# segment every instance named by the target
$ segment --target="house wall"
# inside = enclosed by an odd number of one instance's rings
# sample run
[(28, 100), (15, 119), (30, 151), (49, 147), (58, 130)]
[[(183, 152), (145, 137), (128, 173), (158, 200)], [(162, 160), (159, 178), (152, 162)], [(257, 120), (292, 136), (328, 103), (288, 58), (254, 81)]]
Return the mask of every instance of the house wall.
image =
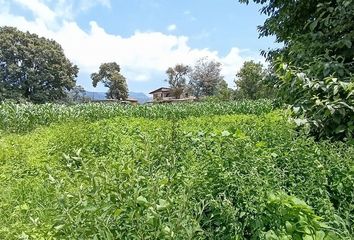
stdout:
[[(167, 100), (171, 100), (175, 99), (171, 94), (170, 92), (161, 91), (159, 92), (155, 92), (153, 95), (153, 99), (154, 101)], [(192, 97), (192, 96), (187, 93), (189, 92), (183, 92), (181, 96), (180, 95), (180, 99), (184, 99)]]
[(165, 98), (166, 98), (169, 93), (167, 92), (157, 92), (153, 94), (153, 100), (161, 100)]

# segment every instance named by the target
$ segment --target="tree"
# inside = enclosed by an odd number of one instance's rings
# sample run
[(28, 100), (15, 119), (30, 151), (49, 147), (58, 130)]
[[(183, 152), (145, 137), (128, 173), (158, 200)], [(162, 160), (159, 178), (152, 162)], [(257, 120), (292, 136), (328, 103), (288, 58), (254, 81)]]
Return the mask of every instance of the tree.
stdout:
[(200, 58), (196, 63), (189, 75), (190, 79), (190, 85), (193, 87), (194, 95), (198, 98), (201, 96), (211, 96), (216, 94), (217, 88), (220, 82), (224, 79), (221, 73), (221, 63), (217, 62), (213, 60), (209, 60), (208, 58)]
[(1, 77), (0, 82), (0, 101), (5, 99), (6, 87), (6, 83), (5, 85), (7, 78), (8, 73), (7, 69), (7, 65), (6, 62), (0, 62), (0, 72), (1, 70), (0, 77)]
[[(275, 86), (279, 87), (279, 96), (282, 101), (293, 106), (295, 114), (299, 117), (303, 117), (310, 124), (312, 133), (319, 137), (327, 137), (346, 140), (354, 138), (354, 91), (354, 37), (353, 33), (354, 25), (354, 5), (352, 0), (300, 0), (296, 1), (290, 0), (277, 1), (253, 0), (255, 2), (263, 5), (261, 12), (269, 16), (263, 25), (259, 28), (260, 36), (275, 35), (278, 42), (282, 42), (284, 47), (267, 52), (263, 52), (271, 62), (276, 70), (277, 78)], [(239, 0), (243, 2), (250, 2), (247, 0)]]
[(9, 99), (30, 101), (36, 103), (52, 102), (66, 98), (67, 92), (75, 86), (76, 79), (78, 72), (78, 67), (70, 62), (65, 56), (63, 50), (59, 44), (53, 40), (47, 39), (28, 32), (22, 32), (12, 27), (0, 27), (0, 61), (2, 64), (0, 70), (0, 100)]
[[(352, 32), (354, 25), (353, 19), (354, 13), (354, 5), (352, 0), (300, 0), (296, 1), (290, 0), (277, 1), (253, 0), (253, 1), (262, 5), (261, 13), (265, 14), (269, 16), (266, 20), (263, 25), (258, 27), (261, 37), (275, 35), (277, 42), (283, 43), (283, 47), (279, 49), (275, 49), (268, 52), (262, 51), (268, 56), (270, 60), (275, 60), (280, 56), (288, 63), (290, 62), (299, 67), (303, 67), (312, 62), (314, 57), (327, 57), (327, 61), (332, 61), (331, 56), (341, 56), (343, 63), (348, 63), (347, 66), (353, 73), (354, 67), (353, 63), (354, 49)], [(240, 2), (249, 2), (249, 0), (240, 0)]]
[(217, 88), (217, 92), (216, 95), (218, 99), (224, 101), (231, 100), (232, 92), (233, 92), (232, 89), (229, 88), (227, 82), (224, 80), (222, 80), (219, 84)]
[(179, 99), (182, 94), (185, 90), (186, 88), (186, 84), (187, 74), (189, 73), (190, 69), (189, 65), (177, 64), (174, 68), (170, 67), (166, 72), (168, 78), (166, 81), (168, 82), (174, 96), (178, 99)]
[(80, 85), (77, 85), (71, 89), (68, 94), (68, 98), (67, 101), (70, 102), (78, 103), (79, 102), (86, 102), (90, 100), (90, 99), (87, 95), (86, 97), (86, 92), (84, 88)]
[(240, 94), (243, 98), (252, 99), (252, 100), (264, 97), (262, 93), (262, 92), (264, 88), (262, 82), (263, 79), (265, 75), (265, 73), (263, 69), (263, 65), (260, 63), (256, 63), (253, 61), (246, 61), (243, 65), (239, 72), (236, 75), (235, 83), (236, 83), (238, 94)]
[(111, 63), (104, 63), (100, 65), (98, 73), (92, 73), (91, 76), (92, 82), (94, 87), (96, 87), (99, 82), (103, 82), (104, 86), (108, 88), (108, 91), (106, 95), (108, 99), (113, 99), (126, 100), (128, 97), (128, 89), (126, 81), (126, 79), (120, 72), (120, 67), (117, 63), (113, 62), (109, 62)]

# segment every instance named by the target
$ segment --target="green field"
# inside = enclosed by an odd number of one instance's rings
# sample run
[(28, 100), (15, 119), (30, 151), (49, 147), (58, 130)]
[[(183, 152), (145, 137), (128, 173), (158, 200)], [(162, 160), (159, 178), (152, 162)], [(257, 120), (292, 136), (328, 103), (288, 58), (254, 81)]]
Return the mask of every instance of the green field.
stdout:
[(24, 105), (4, 104), (0, 106), (0, 239), (354, 239), (354, 147), (344, 143), (317, 142), (297, 129), (288, 112), (273, 108), (271, 101), (254, 101), (173, 105), (132, 106), (91, 104), (70, 106), (54, 105)]

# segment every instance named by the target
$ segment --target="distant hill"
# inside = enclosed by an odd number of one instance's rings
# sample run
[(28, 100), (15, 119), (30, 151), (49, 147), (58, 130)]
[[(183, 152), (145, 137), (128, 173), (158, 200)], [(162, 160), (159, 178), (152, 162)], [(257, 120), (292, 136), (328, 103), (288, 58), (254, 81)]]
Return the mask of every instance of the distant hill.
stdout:
[[(144, 103), (151, 100), (148, 96), (143, 93), (139, 92), (129, 92), (129, 98), (137, 99), (139, 103)], [(94, 92), (86, 91), (86, 96), (87, 96), (94, 100), (102, 100), (106, 99), (106, 93), (104, 92)]]
[(86, 91), (86, 96), (90, 97), (93, 100), (102, 100), (106, 99), (106, 93), (102, 92), (94, 92)]
[(129, 92), (129, 98), (137, 99), (139, 103), (143, 103), (147, 102), (151, 100), (151, 98), (143, 93), (139, 92)]

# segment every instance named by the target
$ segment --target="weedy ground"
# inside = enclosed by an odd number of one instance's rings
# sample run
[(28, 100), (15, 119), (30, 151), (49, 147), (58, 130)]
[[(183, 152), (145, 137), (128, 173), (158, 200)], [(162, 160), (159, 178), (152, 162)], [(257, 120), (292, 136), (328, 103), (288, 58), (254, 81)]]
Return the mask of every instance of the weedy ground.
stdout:
[[(28, 106), (0, 105), (0, 118), (2, 134), (0, 140), (0, 239), (352, 239), (354, 235), (354, 147), (344, 143), (318, 142), (297, 130), (286, 111), (273, 110), (269, 101), (255, 102), (144, 106), (135, 108), (112, 105), (80, 105), (68, 107), (56, 105)], [(14, 123), (9, 119), (18, 119)]]

